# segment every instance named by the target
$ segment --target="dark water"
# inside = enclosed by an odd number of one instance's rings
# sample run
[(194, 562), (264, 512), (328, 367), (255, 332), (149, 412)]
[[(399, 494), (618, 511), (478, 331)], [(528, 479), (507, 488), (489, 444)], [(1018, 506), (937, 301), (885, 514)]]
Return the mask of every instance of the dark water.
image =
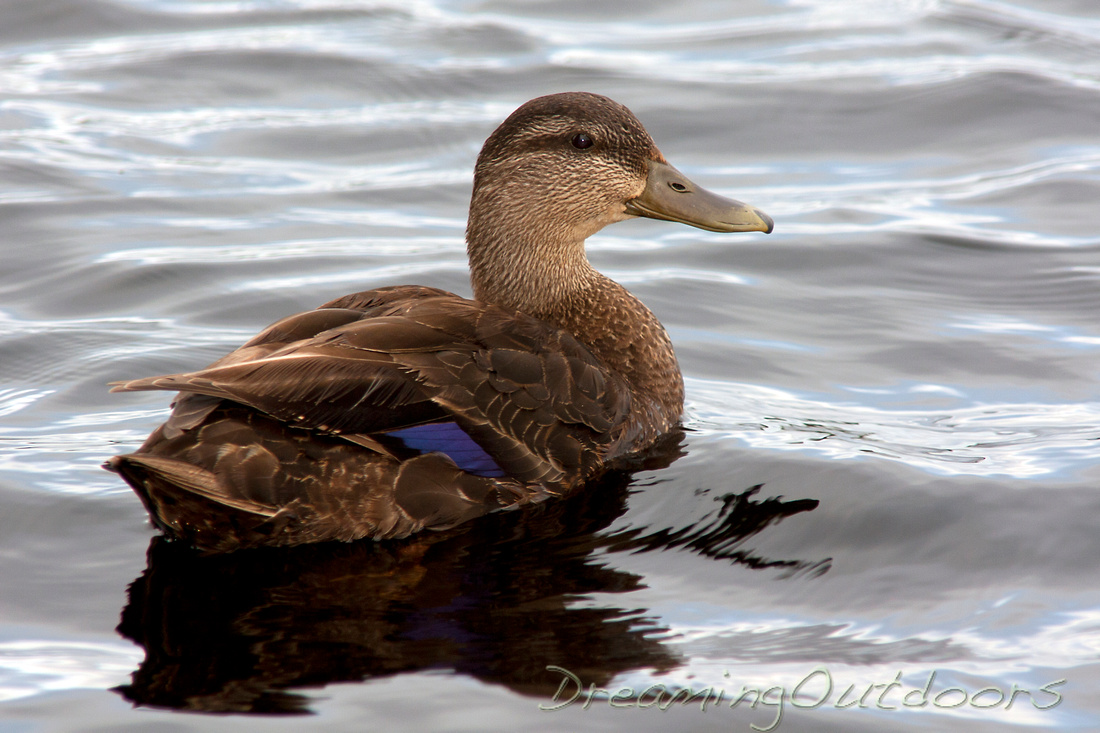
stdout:
[[(0, 646), (0, 729), (20, 731), (133, 730), (517, 730), (750, 730), (778, 723), (778, 731), (1092, 729), (1100, 718), (1100, 400), (1100, 10), (1092, 0), (815, 0), (606, 4), (586, 2), (11, 0), (0, 2)], [(414, 282), (468, 293), (462, 237), (473, 159), (487, 132), (526, 98), (572, 88), (605, 93), (635, 110), (671, 161), (702, 184), (758, 205), (777, 220), (774, 235), (724, 236), (647, 220), (616, 225), (589, 243), (593, 262), (646, 300), (670, 329), (688, 381), (687, 431), (632, 476), (613, 476), (584, 496), (404, 543), (354, 545), (201, 559), (155, 539), (137, 499), (100, 462), (137, 444), (165, 416), (166, 394), (108, 395), (107, 381), (190, 369), (209, 362), (274, 319), (354, 290)], [(548, 713), (563, 672), (604, 689), (688, 686), (712, 702), (617, 709), (606, 694)], [(746, 688), (769, 691), (756, 707), (728, 705)], [(181, 714), (178, 709), (288, 713), (284, 716)]]

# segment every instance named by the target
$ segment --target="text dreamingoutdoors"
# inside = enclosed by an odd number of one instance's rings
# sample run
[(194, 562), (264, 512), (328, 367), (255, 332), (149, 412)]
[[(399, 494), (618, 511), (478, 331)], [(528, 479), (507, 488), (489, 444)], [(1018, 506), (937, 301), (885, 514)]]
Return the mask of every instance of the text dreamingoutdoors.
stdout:
[(1029, 705), (1038, 710), (1049, 710), (1059, 705), (1064, 698), (1056, 689), (1066, 683), (1066, 679), (1058, 679), (1031, 689), (1012, 684), (1010, 688), (991, 686), (970, 690), (957, 686), (942, 687), (936, 684), (937, 671), (932, 671), (916, 685), (903, 685), (901, 670), (890, 681), (843, 685), (836, 683), (828, 669), (818, 666), (791, 687), (775, 685), (769, 687), (744, 685), (736, 692), (711, 685), (696, 689), (657, 682), (639, 690), (629, 687), (602, 689), (593, 684), (586, 685), (577, 675), (562, 667), (551, 665), (545, 669), (563, 677), (551, 701), (537, 706), (544, 711), (558, 711), (575, 705), (588, 710), (593, 704), (621, 708), (656, 708), (663, 711), (674, 705), (698, 705), (703, 712), (720, 707), (769, 710), (772, 717), (770, 724), (749, 726), (756, 731), (768, 733), (779, 728), (786, 705), (798, 709), (815, 709), (829, 707), (837, 709), (872, 708), (885, 711), (927, 708), (953, 709), (966, 706), (978, 710), (1011, 709), (1015, 706)]

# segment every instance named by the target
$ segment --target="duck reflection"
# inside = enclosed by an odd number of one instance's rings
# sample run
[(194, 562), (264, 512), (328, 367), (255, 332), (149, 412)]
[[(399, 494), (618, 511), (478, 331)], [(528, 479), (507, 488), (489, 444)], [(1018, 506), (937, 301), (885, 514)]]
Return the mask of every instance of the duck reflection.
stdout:
[(119, 693), (138, 705), (215, 712), (307, 714), (310, 697), (289, 690), (426, 670), (448, 670), (529, 694), (551, 697), (560, 679), (544, 669), (551, 664), (567, 667), (583, 679), (604, 685), (621, 672), (644, 667), (667, 672), (680, 661), (660, 640), (668, 631), (636, 608), (582, 608), (571, 601), (590, 593), (627, 593), (641, 587), (642, 577), (606, 566), (593, 556), (597, 550), (638, 552), (682, 547), (705, 556), (751, 566), (824, 572), (822, 563), (766, 559), (739, 550), (745, 539), (787, 516), (814, 509), (818, 501), (755, 500), (759, 487), (722, 497), (719, 509), (705, 521), (680, 531), (631, 529), (612, 533), (602, 531), (625, 510), (632, 471), (665, 467), (681, 455), (682, 434), (671, 436), (644, 458), (573, 497), (520, 511), (494, 514), (447, 532), (388, 542), (334, 543), (206, 556), (160, 537), (151, 540), (146, 571), (132, 583), (117, 631), (144, 647), (146, 658)]

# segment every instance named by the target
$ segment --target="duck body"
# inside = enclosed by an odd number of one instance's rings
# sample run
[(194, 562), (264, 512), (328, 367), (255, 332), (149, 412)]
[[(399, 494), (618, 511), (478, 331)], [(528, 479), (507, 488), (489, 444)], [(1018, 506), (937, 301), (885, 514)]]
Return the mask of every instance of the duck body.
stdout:
[(683, 382), (670, 340), (657, 318), (625, 288), (592, 269), (584, 253), (584, 239), (607, 224), (635, 216), (669, 219), (720, 231), (771, 231), (771, 220), (752, 208), (699, 189), (669, 165), (627, 108), (598, 95), (571, 93), (538, 98), (517, 109), (488, 139), (477, 163), (467, 236), (474, 300), (429, 287), (399, 286), (352, 294), (277, 322), (235, 351), (200, 371), (117, 383), (115, 391), (166, 390), (179, 392), (171, 417), (136, 452), (107, 461), (140, 495), (156, 527), (207, 552), (332, 540), (397, 538), (425, 529), (446, 529), (493, 510), (517, 507), (574, 490), (623, 458), (644, 449), (677, 424), (683, 405)]

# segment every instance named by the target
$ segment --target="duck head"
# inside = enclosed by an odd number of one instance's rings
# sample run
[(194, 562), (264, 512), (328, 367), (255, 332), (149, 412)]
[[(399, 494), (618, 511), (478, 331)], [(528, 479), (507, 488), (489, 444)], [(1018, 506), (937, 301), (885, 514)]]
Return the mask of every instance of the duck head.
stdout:
[(609, 224), (635, 217), (669, 220), (716, 232), (772, 232), (773, 219), (749, 205), (714, 194), (692, 182), (668, 163), (640, 122), (626, 107), (600, 95), (575, 92), (538, 97), (517, 108), (488, 138), (477, 160), (467, 235), (467, 245), (475, 298), (537, 313), (547, 304), (579, 288), (590, 287), (596, 274), (584, 253), (584, 240)]

